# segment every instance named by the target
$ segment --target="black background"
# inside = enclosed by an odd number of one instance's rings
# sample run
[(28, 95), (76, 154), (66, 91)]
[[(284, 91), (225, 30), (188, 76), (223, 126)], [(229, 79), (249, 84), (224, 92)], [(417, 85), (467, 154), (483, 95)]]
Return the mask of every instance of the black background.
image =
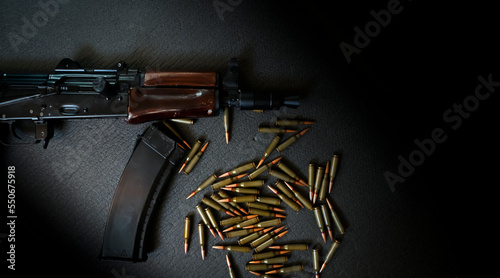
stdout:
[[(49, 72), (63, 57), (71, 57), (86, 67), (109, 68), (122, 59), (132, 68), (183, 70), (223, 70), (230, 57), (240, 58), (241, 88), (299, 93), (303, 98), (300, 109), (285, 109), (258, 114), (234, 111), (231, 143), (224, 144), (221, 118), (200, 119), (194, 126), (178, 126), (189, 142), (203, 136), (212, 142), (194, 174), (174, 178), (162, 201), (154, 223), (148, 262), (134, 265), (97, 261), (107, 214), (116, 184), (132, 150), (135, 138), (148, 125), (128, 126), (121, 119), (73, 121), (58, 124), (48, 150), (39, 145), (1, 147), (3, 181), (7, 164), (16, 166), (18, 225), (16, 229), (18, 273), (31, 271), (58, 276), (84, 274), (114, 277), (124, 274), (139, 277), (225, 277), (227, 273), (223, 253), (209, 247), (206, 261), (201, 261), (194, 232), (189, 255), (183, 255), (181, 234), (184, 216), (195, 211), (194, 206), (200, 199), (183, 201), (192, 189), (214, 171), (222, 172), (249, 160), (258, 160), (272, 137), (255, 133), (258, 125), (284, 115), (312, 118), (318, 122), (299, 142), (282, 155), (305, 178), (308, 162), (325, 163), (334, 152), (341, 154), (342, 162), (332, 196), (347, 225), (347, 233), (337, 253), (324, 272), (325, 277), (464, 277), (467, 269), (482, 271), (492, 262), (478, 258), (490, 249), (495, 199), (494, 192), (498, 135), (498, 97), (495, 92), (454, 131), (443, 119), (443, 113), (475, 92), (479, 76), (500, 80), (498, 69), (498, 15), (492, 4), (443, 4), (415, 0), (400, 2), (402, 9), (348, 64), (339, 47), (340, 42), (353, 43), (354, 27), (364, 28), (373, 18), (369, 12), (387, 8), (388, 1), (335, 3), (278, 1), (260, 2), (243, 1), (219, 17), (212, 1), (108, 1), (68, 2), (16, 51), (9, 41), (9, 33), (20, 34), (24, 16), (29, 19), (41, 9), (35, 1), (3, 1), (1, 13), (0, 72), (22, 71)], [(442, 128), (449, 137), (392, 193), (384, 178), (385, 171), (397, 172), (399, 154), (406, 158), (416, 147), (414, 140), (428, 138), (434, 128)], [(283, 242), (309, 241), (313, 246), (323, 246), (322, 257), (331, 243), (322, 244), (311, 214), (303, 210), (296, 214), (287, 208), (289, 233)], [(292, 255), (293, 262), (302, 262), (307, 268), (288, 277), (311, 277), (310, 251), (302, 251)], [(244, 269), (248, 254), (231, 254), (240, 277), (252, 277)], [(8, 130), (2, 125), (2, 139)]]

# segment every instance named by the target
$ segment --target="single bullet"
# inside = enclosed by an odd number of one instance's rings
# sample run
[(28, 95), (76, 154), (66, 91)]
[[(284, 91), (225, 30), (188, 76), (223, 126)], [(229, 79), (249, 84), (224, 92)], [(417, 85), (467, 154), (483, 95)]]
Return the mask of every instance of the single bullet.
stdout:
[[(214, 182), (217, 178), (218, 177), (214, 174), (212, 175), (198, 186), (186, 199), (188, 199), (204, 189)], [(194, 147), (193, 148), (194, 150)]]
[(318, 193), (320, 189), (324, 174), (324, 167), (320, 166), (317, 169), (315, 183), (312, 203), (315, 204), (318, 194)]
[(314, 164), (312, 163), (310, 163), (308, 167), (308, 176), (309, 194), (309, 198), (312, 202), (313, 196), (313, 192), (315, 183), (316, 173), (316, 168)]
[(298, 211), (300, 206), (292, 200), (285, 195), (281, 193), (280, 193), (275, 189), (268, 185), (269, 189), (274, 193), (284, 202), (293, 209), (293, 210)]
[(273, 229), (273, 227), (268, 227), (270, 228), (264, 228), (266, 229), (258, 228), (261, 229), (244, 237), (238, 240), (238, 244), (240, 245), (244, 245), (256, 239), (266, 233)]
[(319, 278), (320, 263), (319, 260), (319, 251), (317, 249), (313, 249), (312, 252), (313, 268), (315, 276), (315, 278)]
[(301, 271), (304, 269), (303, 265), (292, 265), (294, 266), (290, 266), (281, 268), (274, 270), (270, 270), (272, 271), (265, 272), (265, 274), (272, 274), (281, 273), (279, 274), (286, 273), (300, 271)]
[(325, 227), (324, 220), (321, 209), (320, 207), (314, 207), (313, 210), (316, 220), (318, 227), (321, 233), (321, 235), (325, 243), (326, 243), (326, 239), (324, 225)]
[(236, 252), (242, 252), (249, 253), (251, 252), (251, 248), (247, 246), (232, 246), (226, 245), (228, 246), (211, 246), (215, 249), (231, 251)]
[(284, 212), (284, 210), (280, 208), (274, 207), (270, 205), (262, 203), (256, 202), (252, 202), (247, 204), (248, 206), (248, 208), (254, 208), (264, 210), (273, 211)]
[(201, 201), (202, 202), (207, 205), (219, 211), (225, 212), (227, 214), (231, 216), (236, 216), (230, 212), (226, 209), (224, 208), (218, 203), (213, 200), (206, 197), (203, 197)]
[(220, 223), (221, 226), (225, 226), (239, 223), (248, 219), (254, 218), (258, 218), (258, 215), (247, 215), (243, 216), (237, 216), (224, 219), (221, 220)]
[(243, 228), (256, 223), (259, 223), (260, 220), (259, 217), (255, 217), (248, 219), (224, 230), (224, 232), (226, 232), (237, 229), (243, 229)]
[(168, 121), (175, 122), (179, 123), (192, 125), (194, 124), (194, 120), (193, 119), (181, 118), (172, 118), (168, 119)]
[(259, 261), (270, 258), (276, 257), (276, 256), (292, 252), (288, 250), (273, 251), (275, 250), (272, 251), (269, 251), (264, 253), (260, 253), (254, 254), (252, 256), (253, 260)]
[(227, 178), (226, 178), (213, 184), (212, 185), (212, 189), (218, 189), (230, 184), (239, 179), (245, 176), (246, 176), (246, 174), (242, 174), (240, 175), (235, 176)]
[(223, 199), (216, 201), (220, 203), (227, 202), (243, 203), (248, 202), (256, 202), (258, 197), (255, 195), (244, 195), (242, 196), (236, 196), (231, 198)]
[(270, 169), (269, 174), (277, 178), (286, 182), (292, 183), (303, 186), (307, 186), (303, 184), (287, 175), (287, 174), (275, 170), (271, 170)]
[(249, 188), (230, 187), (229, 187), (222, 187), (221, 190), (231, 191), (244, 194), (256, 194), (256, 195), (260, 194), (260, 190), (259, 189)]
[(203, 223), (207, 226), (212, 235), (216, 238), (216, 235), (212, 227), (211, 228), (211, 223), (206, 213), (200, 204), (199, 203), (196, 207), (198, 213), (202, 219)]
[(245, 236), (258, 231), (263, 230), (263, 228), (253, 228), (251, 229), (245, 229), (232, 231), (226, 232), (226, 236), (227, 238), (240, 237)]
[(293, 193), (281, 180), (277, 180), (275, 183), (276, 187), (284, 194), (293, 201), (295, 202), (302, 207), (304, 207), (302, 204), (296, 197)]
[(329, 162), (327, 162), (327, 163), (322, 181), (321, 187), (319, 193), (319, 200), (321, 201), (325, 201), (326, 195), (328, 189), (329, 171)]
[(278, 126), (286, 126), (305, 125), (310, 125), (316, 123), (313, 121), (300, 120), (286, 119), (277, 119), (276, 124)]
[(281, 264), (247, 264), (246, 266), (246, 270), (251, 271), (259, 271), (270, 270), (270, 269), (283, 267), (283, 265)]
[(264, 127), (259, 126), (258, 128), (258, 132), (263, 133), (292, 133), (297, 132), (297, 130), (281, 128), (277, 127)]
[(190, 149), (192, 148), (189, 145), (180, 135), (166, 120), (164, 120), (163, 123), (173, 134), (177, 137)]
[(282, 138), (278, 135), (274, 137), (274, 138), (269, 145), (265, 151), (256, 168), (257, 169), (258, 169), (267, 157), (271, 154), (274, 149), (278, 144)]
[(212, 227), (214, 228), (222, 240), (224, 241), (223, 235), (222, 234), (219, 228), (218, 222), (215, 216), (215, 215), (209, 207), (205, 208), (205, 210), (208, 217)]
[(322, 272), (326, 265), (331, 259), (338, 248), (340, 243), (338, 240), (335, 240), (329, 250), (326, 256), (322, 266), (320, 270), (320, 274)]
[(274, 212), (265, 210), (262, 210), (254, 208), (249, 208), (249, 213), (251, 214), (255, 214), (266, 217), (271, 217), (286, 218), (286, 216), (284, 215), (278, 214)]
[(251, 228), (264, 228), (279, 225), (281, 224), (281, 220), (280, 218), (276, 218), (274, 219), (268, 220), (257, 223), (249, 226), (244, 227), (242, 227), (246, 229)]
[(256, 200), (258, 202), (259, 202), (272, 205), (280, 205), (280, 199), (271, 197), (268, 197), (258, 196)]
[(236, 276), (233, 269), (232, 270), (231, 263), (227, 254), (226, 255), (226, 259), (229, 272), (229, 274), (230, 278), (236, 278)]
[(250, 181), (246, 181), (238, 183), (230, 184), (224, 187), (230, 187), (228, 188), (237, 187), (247, 188), (256, 187), (261, 187), (264, 185), (265, 181), (263, 180), (254, 180)]
[(277, 278), (277, 276), (270, 275), (258, 273), (259, 272), (249, 271), (251, 273), (257, 276), (264, 278)]
[(287, 186), (294, 194), (297, 198), (303, 205), (305, 207), (310, 210), (314, 209), (313, 208), (313, 206), (311, 202), (305, 197), (294, 189), (291, 185), (286, 182), (285, 183)]
[(258, 246), (266, 241), (271, 238), (284, 228), (284, 226), (276, 228), (274, 231), (269, 231), (269, 232), (262, 235), (256, 239), (252, 241), (251, 240), (250, 246), (254, 248)]
[(179, 171), (179, 173), (183, 170), (187, 163), (194, 157), (198, 150), (201, 146), (202, 142), (199, 140), (197, 140), (193, 147), (192, 147)]
[(278, 168), (294, 180), (300, 183), (300, 185), (307, 186), (309, 185), (304, 181), (288, 166), (287, 166), (282, 160), (277, 163)]
[(194, 157), (189, 161), (184, 170), (185, 175), (186, 174), (189, 174), (197, 163), (206, 149), (209, 142), (206, 142), (204, 146), (202, 147), (200, 151), (198, 151)]
[(219, 176), (219, 178), (225, 177), (231, 175), (237, 175), (244, 172), (248, 171), (254, 168), (255, 166), (255, 162), (250, 162), (238, 167)]
[(257, 252), (257, 253), (265, 249), (271, 245), (288, 232), (288, 230), (286, 230), (280, 233), (281, 234), (276, 235), (269, 239), (264, 242), (256, 247), (255, 248), (255, 252)]
[(286, 250), (293, 251), (291, 250), (301, 251), (308, 250), (309, 246), (308, 244), (288, 244), (284, 245), (277, 245), (268, 247), (271, 249), (282, 250)]
[(331, 163), (330, 176), (329, 189), (329, 193), (331, 192), (333, 184), (333, 182), (337, 172), (339, 161), (339, 156), (337, 155), (333, 155)]
[[(241, 207), (236, 203), (231, 202), (228, 204), (240, 211), (244, 214), (248, 214), (248, 212)], [(231, 198), (231, 197), (227, 192), (220, 190), (219, 189), (218, 194), (219, 196), (224, 199)]]
[(198, 225), (199, 242), (200, 242), (201, 254), (203, 261), (205, 257), (205, 239), (204, 224), (200, 222)]
[(282, 157), (280, 157), (267, 164), (262, 167), (258, 168), (254, 171), (249, 174), (248, 177), (249, 180), (253, 180), (253, 179), (267, 170), (273, 165), (277, 163)]
[(298, 140), (304, 134), (310, 129), (308, 128), (307, 128), (302, 131), (297, 133), (276, 147), (276, 150), (280, 152), (282, 151)]
[(225, 134), (226, 143), (228, 144), (229, 140), (229, 108), (227, 105), (224, 107), (223, 118)]
[(190, 237), (191, 233), (190, 228), (191, 230), (191, 219), (188, 215), (187, 217), (186, 215), (184, 225), (185, 223), (184, 230), (184, 244), (185, 254), (187, 254), (187, 253), (189, 242)]
[[(239, 216), (241, 216), (241, 213), (236, 209), (232, 206), (226, 203), (220, 203), (217, 201), (221, 200), (221, 196), (214, 193), (210, 197), (213, 201), (218, 202), (216, 203), (222, 207), (223, 207), (225, 213), (230, 215), (233, 216), (235, 215), (231, 214), (233, 213)], [(232, 213), (228, 213), (230, 212), (228, 211), (232, 212)]]
[(337, 229), (342, 236), (345, 232), (345, 230), (342, 224), (338, 215), (334, 210), (333, 207), (328, 198), (326, 199), (331, 215)]
[(328, 232), (330, 239), (333, 240), (333, 237), (331, 221), (330, 220), (328, 207), (326, 204), (322, 204), (321, 207), (322, 214), (324, 221), (324, 223)]

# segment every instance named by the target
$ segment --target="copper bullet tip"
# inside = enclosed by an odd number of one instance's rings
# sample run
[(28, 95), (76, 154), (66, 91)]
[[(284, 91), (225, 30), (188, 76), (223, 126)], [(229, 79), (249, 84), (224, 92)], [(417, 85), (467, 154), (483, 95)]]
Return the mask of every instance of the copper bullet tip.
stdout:
[(184, 246), (185, 248), (185, 254), (187, 254), (188, 246), (189, 245), (188, 242), (185, 242)]
[(233, 227), (230, 227), (224, 230), (223, 231), (223, 232), (227, 232), (235, 229), (234, 225)]
[(323, 239), (326, 244), (326, 237), (325, 232), (321, 232), (322, 239)]
[(264, 158), (260, 159), (260, 160), (257, 166), (256, 165), (256, 169), (258, 169), (260, 167), (264, 160)]
[(307, 128), (305, 129), (299, 133), (300, 135), (301, 136), (307, 132), (310, 128)]
[(329, 231), (328, 229), (329, 236), (332, 241), (333, 241), (333, 234), (331, 228)]
[(225, 247), (223, 246), (212, 246), (212, 248), (221, 250), (225, 250)]
[(286, 218), (286, 216), (285, 215), (275, 214), (274, 217), (281, 218)]
[(188, 163), (183, 163), (183, 164), (180, 169), (178, 173), (180, 173), (184, 168), (187, 164)]
[(329, 184), (329, 189), (328, 193), (331, 193), (332, 188), (333, 184), (333, 179), (330, 179)]
[(228, 145), (229, 139), (229, 134), (226, 130), (225, 135), (226, 142)]
[(194, 191), (185, 199), (188, 199), (195, 195), (197, 192), (198, 191)]
[(221, 178), (229, 176), (231, 174), (228, 172), (225, 173), (220, 175), (218, 178)]
[(183, 139), (183, 143), (190, 149), (191, 149), (190, 145), (184, 140)]
[(211, 228), (213, 227), (208, 227), (211, 233), (214, 237), (215, 239), (216, 237), (216, 235), (213, 229)]
[(319, 272), (321, 273), (325, 267), (326, 266), (326, 262), (324, 262)]
[(226, 199), (221, 199), (216, 201), (222, 203), (229, 202), (230, 202), (230, 199), (228, 198)]
[(204, 152), (207, 147), (207, 146), (209, 142), (207, 141), (204, 145), (200, 151), (200, 152)]
[(217, 232), (221, 239), (224, 241), (224, 238), (220, 230), (217, 231)]
[(266, 274), (273, 274), (277, 273), (278, 270), (272, 270), (270, 271), (264, 273)]
[(240, 207), (241, 208), (239, 208), (242, 213), (243, 211), (243, 213), (248, 215), (248, 212), (244, 210), (244, 209)]
[(270, 249), (281, 249), (281, 246), (271, 246), (267, 247)]
[(271, 163), (274, 165), (275, 164), (282, 159), (282, 157), (278, 157), (278, 158), (272, 161)]
[(201, 254), (203, 261), (205, 258), (205, 249), (204, 251), (203, 247), (201, 247)]

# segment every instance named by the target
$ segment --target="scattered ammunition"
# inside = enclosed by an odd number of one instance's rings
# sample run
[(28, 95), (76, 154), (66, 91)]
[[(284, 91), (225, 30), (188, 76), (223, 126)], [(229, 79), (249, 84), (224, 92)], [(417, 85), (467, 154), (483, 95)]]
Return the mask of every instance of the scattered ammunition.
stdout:
[(275, 189), (270, 186), (268, 186), (270, 190), (274, 193), (284, 202), (289, 206), (296, 211), (298, 211), (300, 206), (291, 199), (289, 198), (285, 195), (281, 193), (280, 193)]
[(238, 240), (238, 244), (240, 245), (244, 245), (256, 239), (266, 233), (273, 229), (273, 227), (270, 227), (265, 229), (259, 228), (262, 230), (257, 231), (246, 236)]
[(264, 228), (273, 226), (282, 224), (281, 223), (281, 219), (280, 218), (277, 218), (265, 221), (264, 221), (254, 224), (253, 225), (244, 227), (245, 229), (252, 228)]
[(324, 221), (324, 223), (328, 232), (330, 239), (333, 240), (333, 236), (331, 224), (329, 215), (328, 206), (324, 204), (322, 204), (321, 207), (322, 214)]
[(185, 175), (186, 174), (189, 174), (197, 163), (206, 149), (209, 142), (207, 141), (200, 151), (198, 151), (194, 157), (189, 161), (184, 170)]
[(224, 208), (218, 203), (213, 200), (206, 197), (203, 197), (201, 201), (202, 202), (207, 205), (219, 211), (225, 212), (227, 214), (231, 216), (236, 216), (230, 212), (226, 209)]
[(260, 194), (260, 190), (259, 189), (249, 188), (230, 187), (229, 187), (222, 187), (221, 189), (223, 190), (237, 192), (237, 193), (250, 194)]
[(212, 189), (218, 189), (230, 184), (235, 181), (245, 176), (247, 174), (241, 174), (241, 175), (230, 177), (222, 180), (213, 184), (212, 185)]
[[(230, 202), (229, 204), (235, 208), (239, 210), (245, 214), (248, 214), (248, 212), (246, 211), (236, 203)], [(231, 197), (227, 192), (219, 190), (218, 195), (222, 198), (226, 199)]]
[(190, 231), (191, 227), (191, 219), (188, 215), (187, 217), (186, 215), (184, 225), (185, 223), (184, 230), (184, 244), (185, 254), (187, 254), (187, 253), (189, 242), (190, 237), (191, 233)]
[(315, 278), (319, 278), (320, 263), (319, 260), (319, 251), (317, 249), (313, 249), (312, 251), (313, 267), (314, 272), (315, 276)]
[(270, 251), (263, 253), (253, 254), (252, 259), (258, 261), (266, 259), (271, 258), (272, 258), (279, 255), (285, 254), (290, 252), (292, 251), (286, 250), (282, 250), (278, 251)]
[(251, 214), (255, 214), (266, 217), (271, 217), (286, 218), (286, 216), (284, 215), (278, 214), (271, 211), (258, 209), (254, 208), (249, 208), (249, 213)]
[(280, 208), (274, 207), (270, 205), (262, 203), (256, 202), (251, 202), (253, 203), (248, 203), (248, 207), (251, 208), (255, 208), (263, 210), (275, 211), (284, 212), (284, 210)]
[(280, 152), (287, 148), (288, 147), (296, 141), (304, 134), (310, 129), (308, 128), (307, 128), (302, 131), (289, 138), (285, 141), (276, 147), (276, 150)]
[(288, 232), (288, 230), (286, 230), (280, 233), (281, 234), (276, 235), (265, 241), (261, 244), (256, 247), (255, 248), (255, 252), (257, 252), (257, 253), (265, 249), (271, 245)]
[(226, 237), (231, 238), (236, 237), (240, 237), (245, 236), (258, 231), (263, 230), (263, 228), (255, 228), (251, 229), (245, 229), (233, 231), (226, 232)]
[(225, 134), (226, 143), (228, 144), (229, 140), (229, 107), (226, 105), (224, 108), (223, 114), (223, 118)]
[(327, 191), (328, 187), (329, 171), (329, 162), (327, 162), (327, 163), (322, 181), (321, 187), (319, 193), (319, 200), (321, 201), (325, 201)]
[(338, 155), (333, 155), (331, 163), (330, 176), (329, 189), (329, 193), (331, 192), (333, 184), (333, 181), (336, 175), (337, 169), (338, 169), (339, 157)]
[(279, 274), (286, 273), (300, 271), (301, 271), (304, 269), (303, 265), (295, 265), (291, 266), (285, 267), (270, 271), (269, 271), (264, 274), (272, 274), (281, 273)]
[(255, 180), (251, 181), (248, 181), (237, 183), (227, 185), (226, 187), (232, 188), (233, 187), (240, 187), (244, 188), (255, 187), (260, 187), (264, 185), (265, 181), (263, 180)]
[[(212, 175), (198, 186), (186, 199), (188, 199), (204, 189), (214, 182), (217, 178), (218, 177), (214, 174)], [(193, 149), (194, 151), (194, 146)]]
[(244, 203), (247, 202), (256, 202), (258, 197), (255, 195), (244, 195), (242, 196), (237, 196), (230, 198), (218, 200), (217, 202), (221, 203), (226, 202)]
[(265, 278), (276, 278), (277, 276), (270, 275), (258, 273), (259, 272), (249, 271), (251, 273), (257, 276)]
[(243, 228), (256, 223), (259, 223), (259, 217), (254, 217), (249, 219), (248, 219), (224, 230), (224, 232), (227, 232), (236, 229), (243, 229)]
[(321, 209), (320, 207), (314, 207), (313, 211), (315, 216), (318, 227), (321, 233), (321, 235), (325, 243), (326, 243), (326, 239), (324, 225), (325, 227), (324, 220)]
[(320, 166), (317, 169), (315, 183), (313, 195), (312, 203), (315, 204), (318, 194), (320, 187), (321, 189), (321, 184), (323, 179), (324, 173), (324, 167)]
[(204, 224), (200, 222), (198, 225), (199, 242), (200, 242), (201, 254), (203, 261), (205, 257), (205, 239)]
[(280, 205), (280, 199), (271, 197), (267, 197), (257, 196), (256, 201), (259, 202), (272, 205)]
[(332, 216), (332, 218), (340, 234), (343, 235), (345, 232), (344, 228), (339, 218), (338, 214), (334, 211), (333, 207), (328, 198), (326, 200)]
[(297, 130), (281, 128), (277, 127), (263, 127), (259, 126), (258, 128), (258, 132), (263, 133), (292, 133), (297, 132)]
[(229, 246), (211, 246), (215, 249), (231, 251), (236, 252), (242, 252), (249, 253), (251, 252), (251, 248), (247, 246), (231, 246), (227, 245)]
[(313, 206), (311, 202), (305, 197), (298, 192), (289, 184), (285, 182), (285, 183), (289, 189), (293, 192), (295, 196), (307, 209), (312, 210), (313, 208)]
[(260, 160), (256, 168), (257, 169), (258, 169), (267, 157), (271, 154), (274, 149), (278, 144), (280, 142), (281, 138), (278, 134), (272, 141), (267, 148), (264, 153), (264, 154)]
[(232, 270), (231, 264), (227, 253), (226, 255), (226, 259), (229, 271), (229, 274), (230, 278), (236, 278), (236, 276), (233, 269)]
[(257, 167), (257, 169), (248, 175), (249, 180), (253, 180), (256, 177), (264, 172), (268, 169), (273, 165), (279, 161), (282, 157), (280, 157), (260, 168)]
[(285, 195), (293, 201), (295, 202), (302, 207), (304, 207), (302, 204), (296, 197), (293, 193), (281, 180), (277, 180), (275, 184)]
[(295, 180), (286, 174), (283, 173), (275, 170), (270, 170), (269, 173), (270, 174), (275, 177), (282, 180), (287, 182), (292, 183), (303, 186), (305, 186), (305, 185), (296, 180)]
[(180, 135), (166, 120), (164, 120), (163, 123), (173, 134), (177, 137), (190, 149), (192, 148), (189, 145)]
[(310, 125), (316, 123), (313, 121), (298, 120), (288, 119), (277, 119), (276, 124), (278, 126), (286, 126), (305, 125)]
[(278, 168), (280, 169), (286, 174), (294, 180), (300, 183), (300, 185), (307, 186), (309, 185), (304, 181), (291, 169), (285, 164), (284, 164), (282, 160), (277, 163)]
[(175, 122), (179, 123), (192, 125), (194, 124), (194, 120), (193, 119), (183, 118), (172, 118), (168, 119), (168, 121)]
[(255, 162), (251, 162), (246, 164), (245, 164), (223, 174), (218, 177), (220, 178), (225, 177), (231, 175), (237, 175), (244, 172), (248, 171), (254, 168), (255, 166)]
[(335, 240), (331, 247), (330, 248), (326, 256), (322, 266), (320, 270), (320, 274), (322, 272), (326, 265), (331, 259), (338, 248), (340, 243), (338, 240)]
[(275, 268), (283, 267), (283, 265), (281, 264), (247, 264), (246, 266), (246, 270), (251, 271), (260, 271), (269, 270)]
[(229, 211), (230, 211), (235, 214), (239, 216), (241, 216), (241, 213), (236, 209), (230, 205), (225, 203), (218, 203), (219, 200), (221, 200), (221, 198), (220, 196), (216, 194), (212, 194), (210, 197), (213, 201), (217, 202), (217, 204), (223, 207), (226, 211), (223, 211), (226, 213), (232, 216), (235, 216), (230, 213), (226, 212)]
[(213, 228), (214, 228), (222, 240), (224, 241), (223, 235), (222, 234), (219, 228), (218, 222), (214, 214), (208, 206), (206, 209), (205, 207), (205, 211)]
[(312, 202), (313, 197), (313, 193), (315, 182), (316, 172), (316, 168), (314, 164), (310, 163), (308, 169), (308, 176), (309, 194), (309, 198)]
[(275, 235), (279, 233), (283, 228), (284, 230), (284, 226), (280, 227), (279, 227), (274, 230), (264, 234), (251, 242), (250, 245), (250, 246), (254, 248), (265, 242), (267, 240), (271, 238)]
[(197, 152), (198, 150), (201, 146), (202, 142), (199, 140), (197, 140), (193, 147), (192, 147), (179, 171), (179, 173), (183, 170), (186, 165), (194, 156)]
[(285, 245), (278, 245), (268, 247), (271, 249), (283, 250), (287, 250), (291, 251), (294, 250), (301, 251), (308, 250), (309, 246), (308, 244), (287, 244)]
[(199, 214), (202, 219), (203, 223), (208, 227), (212, 235), (216, 238), (216, 235), (211, 225), (211, 223), (208, 217), (200, 204), (199, 203), (196, 207), (197, 210)]
[(239, 223), (245, 220), (253, 218), (258, 217), (258, 215), (247, 215), (243, 216), (237, 216), (224, 219), (220, 221), (220, 225), (222, 226), (225, 226)]

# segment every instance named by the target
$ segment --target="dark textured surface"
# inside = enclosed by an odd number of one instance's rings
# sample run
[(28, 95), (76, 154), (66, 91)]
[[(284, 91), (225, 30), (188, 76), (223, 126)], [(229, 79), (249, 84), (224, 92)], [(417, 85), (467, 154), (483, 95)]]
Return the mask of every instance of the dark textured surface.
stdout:
[[(457, 261), (462, 239), (461, 209), (465, 218), (489, 208), (475, 205), (483, 193), (467, 196), (471, 203), (465, 208), (461, 206), (466, 197), (458, 188), (462, 184), (480, 185), (489, 169), (481, 163), (482, 155), (495, 140), (491, 126), (498, 127), (498, 121), (492, 119), (499, 96), (492, 97), (459, 131), (450, 131), (450, 140), (393, 193), (384, 178), (385, 171), (397, 171), (398, 155), (407, 156), (414, 149), (413, 140), (428, 137), (432, 129), (443, 124), (441, 113), (472, 93), (480, 73), (484, 76), (495, 70), (494, 58), (487, 55), (492, 48), (487, 36), (470, 39), (482, 46), (475, 56), (486, 64), (477, 63), (466, 71), (454, 63), (439, 67), (453, 60), (455, 47), (466, 50), (468, 45), (449, 45), (444, 53), (430, 48), (438, 48), (459, 32), (447, 25), (458, 17), (443, 20), (446, 9), (405, 2), (405, 10), (361, 53), (366, 63), (347, 64), (338, 47), (338, 41), (352, 41), (353, 26), (362, 26), (370, 20), (369, 10), (385, 8), (388, 1), (366, 4), (335, 4), (328, 9), (320, 4), (294, 4), (284, 1), (260, 3), (243, 1), (219, 17), (211, 1), (67, 1), (40, 27), (15, 48), (9, 40), (14, 34), (22, 35), (23, 18), (30, 20), (41, 10), (36, 1), (3, 1), (0, 13), (0, 71), (50, 71), (63, 57), (69, 57), (87, 67), (109, 68), (122, 59), (132, 68), (183, 70), (223, 70), (231, 57), (240, 58), (241, 87), (254, 90), (299, 93), (303, 97), (300, 108), (265, 112), (233, 111), (230, 145), (225, 145), (222, 117), (199, 119), (194, 126), (176, 125), (189, 143), (202, 136), (211, 142), (198, 165), (190, 175), (176, 174), (161, 198), (148, 243), (149, 259), (144, 263), (130, 264), (98, 261), (107, 215), (115, 188), (132, 151), (136, 138), (150, 124), (128, 125), (121, 119), (67, 121), (57, 124), (54, 137), (46, 150), (40, 145), (0, 146), (3, 176), (7, 164), (16, 166), (17, 236), (16, 274), (27, 272), (57, 277), (89, 274), (98, 277), (228, 277), (224, 251), (211, 249), (218, 241), (208, 234), (207, 258), (201, 261), (195, 223), (200, 221), (194, 207), (209, 189), (185, 201), (194, 188), (214, 172), (220, 173), (246, 162), (259, 159), (274, 135), (257, 133), (257, 126), (283, 116), (312, 118), (317, 122), (298, 142), (283, 152), (284, 160), (306, 179), (308, 162), (325, 163), (335, 152), (341, 155), (341, 164), (331, 196), (348, 230), (339, 249), (321, 277), (462, 277)], [(296, 212), (287, 207), (285, 226), (291, 230), (279, 243), (304, 242), (321, 247), (320, 256), (325, 256), (331, 242), (323, 243), (311, 212), (304, 209)], [(286, 277), (312, 277), (312, 251), (294, 251), (289, 262), (305, 264), (304, 272), (290, 274)], [(188, 255), (183, 252), (183, 221), (187, 214), (194, 214), (193, 234)], [(243, 269), (250, 254), (232, 253), (231, 259), (239, 277), (253, 277)], [(473, 162), (476, 172), (460, 163), (460, 159)], [(490, 22), (476, 23), (473, 30), (490, 27)], [(426, 67), (425, 75), (418, 69)]]

